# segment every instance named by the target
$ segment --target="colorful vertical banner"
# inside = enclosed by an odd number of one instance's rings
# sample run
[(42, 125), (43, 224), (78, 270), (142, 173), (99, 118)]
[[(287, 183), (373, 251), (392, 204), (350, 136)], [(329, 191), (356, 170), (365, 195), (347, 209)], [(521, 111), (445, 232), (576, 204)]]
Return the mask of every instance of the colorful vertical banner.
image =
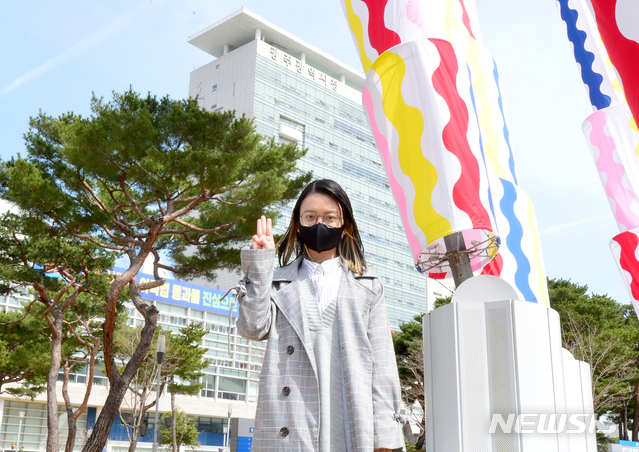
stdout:
[[(463, 64), (461, 68), (453, 47), (448, 41), (437, 39), (412, 41), (398, 45), (377, 58), (368, 74), (363, 92), (364, 108), (384, 162), (394, 195), (398, 202), (414, 257), (418, 261), (427, 247), (436, 254), (438, 249), (445, 253), (444, 237), (456, 232), (474, 231), (476, 235), (468, 244), (494, 241), (494, 220), (490, 203), (488, 181), (479, 143), (479, 132), (474, 115), (467, 71)], [(477, 271), (495, 256), (479, 248), (470, 254), (472, 267)], [(459, 85), (466, 86), (466, 90), (460, 90)]]
[(630, 109), (635, 119), (639, 118), (639, 6), (636, 0), (590, 0), (599, 32), (611, 61), (618, 73), (622, 84), (624, 93)]
[(634, 229), (639, 227), (639, 164), (639, 132), (626, 102), (597, 111), (590, 115), (584, 122), (582, 128), (590, 149), (613, 214), (621, 232)]
[[(476, 15), (473, 19), (474, 1), (445, 1), (445, 17), (449, 38), (455, 47), (464, 53), (470, 75), (476, 116), (481, 133), (481, 144), (488, 173), (491, 177), (491, 196), (494, 207), (498, 234), (501, 240), (499, 252), (495, 260), (482, 269), (482, 273), (498, 276), (510, 283), (524, 300), (549, 305), (546, 279), (534, 210), (528, 197), (519, 186), (504, 105), (498, 68), (491, 54), (481, 45)], [(528, 208), (522, 209), (523, 204)]]
[(511, 181), (499, 178), (491, 180), (491, 191), (496, 207), (496, 220), (501, 242), (499, 253), (494, 260), (482, 269), (482, 274), (498, 276), (511, 284), (518, 294), (519, 299), (542, 304), (549, 308), (549, 298), (540, 240), (533, 205), (530, 198), (521, 187)]
[(548, 305), (548, 296), (534, 212), (529, 199), (518, 185), (508, 126), (504, 111), (498, 70), (492, 56), (481, 44), (474, 0), (341, 0), (367, 78), (363, 94), (363, 103), (403, 220), (408, 240), (418, 268), (435, 278), (450, 277), (443, 238), (455, 232), (461, 233), (470, 255), (473, 272), (500, 276), (516, 287), (522, 299)]
[(568, 36), (592, 105), (597, 110), (584, 121), (582, 128), (620, 233), (610, 243), (610, 247), (635, 309), (639, 317), (639, 256), (637, 252), (637, 233), (639, 225), (639, 133), (635, 119), (639, 110), (639, 75), (637, 70), (639, 58), (639, 6), (635, 0), (557, 0), (560, 13), (565, 23)]
[[(448, 35), (443, 20), (437, 20), (445, 14), (444, 4), (440, 2), (413, 0), (342, 0), (343, 9), (351, 30), (355, 45), (358, 50), (365, 74), (369, 71), (377, 58), (389, 49), (404, 42), (429, 38), (438, 38), (447, 39)], [(441, 8), (435, 8), (433, 4), (440, 4)]]
[(573, 53), (593, 108), (597, 110), (624, 102), (625, 98), (616, 72), (600, 37), (595, 19), (589, 7), (584, 0), (557, 0), (556, 4), (566, 28), (567, 35), (572, 47)]
[(634, 230), (622, 232), (613, 238), (610, 242), (610, 247), (627, 290), (631, 298), (632, 303), (636, 313), (639, 313), (639, 228)]

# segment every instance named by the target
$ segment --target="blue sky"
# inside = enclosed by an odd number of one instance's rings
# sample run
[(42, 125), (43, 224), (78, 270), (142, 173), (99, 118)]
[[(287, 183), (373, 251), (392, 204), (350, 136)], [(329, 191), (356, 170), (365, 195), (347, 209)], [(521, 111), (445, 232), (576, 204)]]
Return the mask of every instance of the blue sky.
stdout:
[[(138, 92), (182, 98), (188, 95), (189, 71), (211, 61), (212, 57), (187, 43), (187, 37), (244, 7), (353, 67), (361, 68), (339, 1), (281, 0), (169, 0), (49, 1), (36, 0), (27, 2), (5, 2), (0, 20), (1, 63), (0, 76), (0, 158), (7, 159), (20, 153), (25, 154), (22, 135), (27, 131), (29, 118), (41, 111), (56, 116), (67, 111), (88, 114), (91, 95), (110, 97), (112, 90), (122, 92), (131, 86)], [(484, 46), (493, 53), (500, 70), (520, 184), (534, 201), (548, 276), (588, 285), (592, 292), (609, 295), (621, 302), (628, 302), (628, 297), (608, 247), (609, 241), (618, 231), (581, 130), (581, 123), (592, 111), (554, 2), (534, 0), (476, 0)]]

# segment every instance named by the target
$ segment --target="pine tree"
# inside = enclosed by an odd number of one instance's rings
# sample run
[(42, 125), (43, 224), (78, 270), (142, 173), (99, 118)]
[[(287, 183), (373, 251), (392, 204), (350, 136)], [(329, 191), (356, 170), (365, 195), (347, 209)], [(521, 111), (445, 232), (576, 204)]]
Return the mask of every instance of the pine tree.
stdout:
[[(40, 340), (46, 340), (48, 363), (45, 380), (47, 395), (47, 452), (59, 452), (59, 429), (57, 393), (56, 388), (63, 358), (65, 363), (63, 388), (69, 431), (67, 438), (66, 451), (71, 452), (75, 443), (76, 421), (86, 408), (93, 378), (93, 361), (100, 348), (101, 340), (95, 334), (104, 314), (104, 298), (108, 292), (109, 284), (106, 270), (113, 266), (114, 256), (92, 243), (73, 237), (69, 237), (38, 217), (24, 212), (19, 214), (7, 213), (0, 217), (0, 286), (4, 292), (28, 289), (32, 299), (24, 307), (22, 315), (5, 328), (17, 327), (38, 330), (31, 342), (40, 346)], [(89, 364), (89, 376), (84, 399), (74, 411), (66, 391), (69, 373), (72, 368)], [(38, 370), (44, 362), (32, 360), (25, 363), (25, 370)], [(43, 355), (35, 346), (33, 358)]]
[[(4, 393), (16, 396), (24, 396), (33, 398), (45, 390), (50, 359), (50, 346), (48, 340), (38, 333), (43, 323), (33, 315), (25, 319), (21, 311), (15, 312), (0, 312), (0, 394)], [(8, 386), (16, 383), (18, 386)]]
[[(90, 117), (67, 113), (55, 118), (42, 113), (31, 119), (29, 132), (25, 136), (28, 156), (0, 163), (0, 197), (16, 205), (20, 211), (41, 222), (61, 237), (95, 247), (107, 254), (122, 254), (128, 261), (124, 272), (114, 277), (104, 298), (102, 338), (106, 373), (110, 382), (107, 399), (84, 448), (85, 452), (100, 452), (103, 448), (123, 397), (151, 346), (157, 322), (157, 309), (142, 299), (141, 291), (161, 286), (165, 281), (159, 277), (159, 269), (171, 270), (185, 278), (199, 274), (213, 278), (215, 270), (236, 268), (240, 262), (238, 250), (253, 234), (254, 220), (263, 214), (276, 217), (275, 208), (295, 198), (300, 190), (310, 179), (310, 175), (297, 172), (296, 162), (304, 153), (293, 144), (281, 145), (257, 135), (252, 120), (235, 117), (233, 112), (213, 112), (200, 109), (195, 99), (179, 100), (142, 96), (130, 90), (121, 94), (114, 93), (111, 102), (93, 97)], [(137, 348), (123, 369), (117, 369), (114, 352), (114, 336), (118, 315), (118, 304), (126, 290), (145, 322)], [(154, 259), (154, 281), (139, 284), (134, 277), (148, 257)]]

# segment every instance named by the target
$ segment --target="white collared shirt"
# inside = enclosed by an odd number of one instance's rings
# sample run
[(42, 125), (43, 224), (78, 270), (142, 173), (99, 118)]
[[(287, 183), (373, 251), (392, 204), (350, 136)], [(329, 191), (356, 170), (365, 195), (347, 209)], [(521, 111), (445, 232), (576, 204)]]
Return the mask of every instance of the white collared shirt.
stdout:
[(304, 260), (314, 286), (318, 302), (318, 306), (321, 316), (325, 309), (337, 296), (343, 271), (340, 257), (338, 257), (322, 262), (321, 264), (305, 259)]

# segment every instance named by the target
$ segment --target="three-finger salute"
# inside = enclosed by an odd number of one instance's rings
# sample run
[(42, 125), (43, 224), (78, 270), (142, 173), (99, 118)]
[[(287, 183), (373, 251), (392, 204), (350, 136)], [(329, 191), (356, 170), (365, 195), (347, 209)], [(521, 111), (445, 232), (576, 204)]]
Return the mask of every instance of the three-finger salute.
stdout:
[(253, 236), (252, 241), (252, 249), (275, 249), (275, 245), (274, 238), (272, 232), (272, 222), (271, 218), (266, 218), (265, 216), (261, 216), (257, 221), (257, 233)]

